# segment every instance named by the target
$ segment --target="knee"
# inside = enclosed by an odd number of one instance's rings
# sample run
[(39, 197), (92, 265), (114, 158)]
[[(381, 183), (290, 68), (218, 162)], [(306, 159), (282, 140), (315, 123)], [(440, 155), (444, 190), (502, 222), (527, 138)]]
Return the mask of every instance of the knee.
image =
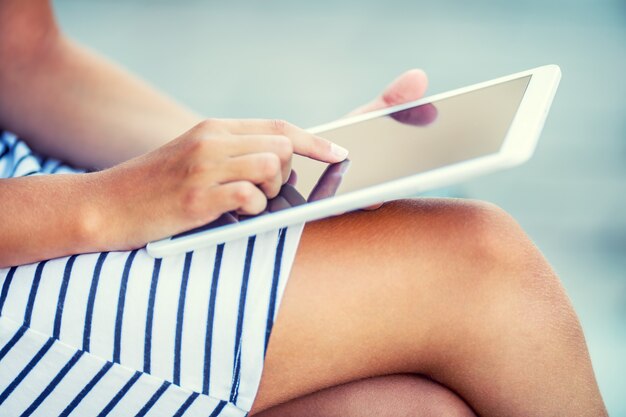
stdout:
[(450, 210), (447, 221), (451, 226), (453, 235), (455, 230), (459, 232), (455, 244), (459, 248), (455, 253), (464, 253), (474, 270), (471, 284), (487, 297), (499, 297), (506, 302), (514, 298), (530, 307), (549, 309), (551, 314), (568, 306), (569, 302), (558, 278), (538, 248), (511, 215), (496, 205), (478, 201), (466, 200)]
[(389, 205), (388, 210), (391, 215), (401, 220), (398, 226), (416, 253), (426, 253), (434, 260), (439, 260), (440, 264), (450, 267), (457, 265), (465, 271), (474, 274), (458, 274), (457, 278), (469, 276), (473, 279), (488, 280), (491, 275), (497, 275), (499, 280), (537, 277), (538, 282), (526, 282), (530, 286), (536, 284), (542, 285), (541, 281), (554, 281), (554, 275), (541, 253), (515, 220), (505, 211), (494, 204), (473, 200), (447, 199), (426, 199), (395, 202)]
[(388, 205), (387, 213), (400, 220), (397, 228), (404, 237), (404, 246), (411, 246), (412, 253), (428, 256), (428, 271), (435, 271), (431, 278), (408, 276), (408, 279), (430, 280), (430, 288), (442, 288), (440, 297), (448, 301), (443, 307), (449, 310), (456, 299), (460, 314), (468, 314), (471, 308), (481, 312), (481, 320), (490, 320), (490, 313), (495, 319), (509, 319), (509, 314), (516, 314), (520, 317), (541, 315), (554, 322), (571, 324), (576, 323), (567, 297), (558, 279), (541, 253), (515, 220), (501, 208), (489, 203), (470, 200), (442, 199), (424, 199), (395, 202)]
[(501, 208), (491, 203), (474, 200), (456, 199), (424, 199), (401, 201), (389, 204), (388, 210), (404, 223), (405, 230), (414, 238), (424, 234), (427, 238), (425, 242), (435, 249), (440, 249), (448, 259), (470, 258), (474, 264), (482, 262), (490, 263), (507, 261), (514, 262), (536, 251), (533, 244), (514, 219)]
[[(511, 332), (529, 335), (538, 340), (547, 333), (580, 345), (582, 338), (580, 326), (570, 302), (560, 281), (540, 251), (508, 212), (493, 204), (469, 200), (436, 200), (431, 203), (430, 227), (435, 228), (429, 235), (438, 236), (431, 244), (440, 247), (440, 266), (448, 271), (440, 277), (440, 285), (448, 287), (443, 309), (456, 311), (459, 324), (476, 337), (480, 333), (487, 338), (496, 337)], [(458, 308), (450, 307), (455, 303)]]

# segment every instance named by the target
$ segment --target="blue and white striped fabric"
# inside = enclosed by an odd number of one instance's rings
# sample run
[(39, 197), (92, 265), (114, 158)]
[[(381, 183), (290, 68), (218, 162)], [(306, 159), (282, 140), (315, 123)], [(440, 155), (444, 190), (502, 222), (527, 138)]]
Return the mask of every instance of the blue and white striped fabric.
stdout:
[[(270, 333), (295, 254), (302, 228), (297, 226), (161, 259), (151, 258), (144, 250), (76, 255), (0, 270), (0, 416), (99, 416), (245, 416), (251, 407), (257, 392)], [(58, 161), (33, 154), (26, 144), (9, 133), (0, 133), (0, 177), (82, 172)]]

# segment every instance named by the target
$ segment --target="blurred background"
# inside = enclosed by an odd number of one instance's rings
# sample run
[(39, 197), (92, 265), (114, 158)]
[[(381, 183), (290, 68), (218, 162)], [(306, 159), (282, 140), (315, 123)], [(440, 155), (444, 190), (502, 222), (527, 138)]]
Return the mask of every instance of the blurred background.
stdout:
[(626, 0), (613, 0), (425, 1), (413, 0), (344, 0), (236, 2), (141, 0), (55, 0), (60, 22), (68, 34), (110, 57), (198, 111), (212, 117), (281, 117), (306, 127), (333, 120), (376, 95), (393, 77), (412, 67), (424, 68), (430, 76), (429, 93), (435, 93), (550, 63), (560, 64), (564, 76), (534, 158), (522, 167), (478, 179), (442, 193), (493, 201), (513, 214), (545, 254), (563, 280), (583, 324), (600, 386), (611, 416), (626, 416)]

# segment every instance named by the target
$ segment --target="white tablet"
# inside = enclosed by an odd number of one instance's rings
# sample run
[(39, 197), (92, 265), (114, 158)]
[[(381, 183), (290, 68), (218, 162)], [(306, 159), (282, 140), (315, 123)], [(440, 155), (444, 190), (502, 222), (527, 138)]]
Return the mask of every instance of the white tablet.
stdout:
[(560, 68), (555, 65), (548, 65), (397, 106), (329, 123), (309, 130), (348, 149), (350, 153), (346, 161), (330, 165), (295, 155), (292, 168), (295, 173), (276, 198), (269, 201), (266, 211), (257, 216), (239, 217), (233, 213), (226, 213), (212, 223), (147, 245), (148, 253), (156, 257), (184, 252), (200, 247), (224, 242), (299, 223), (328, 217), (384, 201), (414, 196), (418, 193), (464, 181), (476, 176), (520, 164), (532, 155), (560, 79)]

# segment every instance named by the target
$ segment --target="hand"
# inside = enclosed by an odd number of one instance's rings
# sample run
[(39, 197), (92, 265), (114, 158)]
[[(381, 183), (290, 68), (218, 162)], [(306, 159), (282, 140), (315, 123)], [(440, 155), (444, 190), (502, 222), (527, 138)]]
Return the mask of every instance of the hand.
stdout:
[[(412, 69), (402, 74), (386, 87), (380, 95), (370, 102), (352, 111), (348, 116), (352, 116), (377, 110), (417, 100), (422, 97), (428, 86), (428, 82), (426, 74), (421, 69)], [(436, 116), (436, 109), (431, 105), (417, 107), (415, 111), (410, 112), (400, 112), (396, 119), (401, 122), (419, 125), (430, 123)], [(372, 210), (381, 207), (383, 203), (381, 203), (365, 208), (365, 210)]]
[[(402, 75), (386, 88), (382, 95), (368, 104), (361, 107), (348, 115), (354, 115), (367, 112), (416, 100), (422, 96), (427, 86), (427, 80), (425, 74), (419, 70), (411, 70)], [(350, 161), (347, 159), (341, 162), (329, 165), (313, 188), (307, 201), (311, 202), (334, 196), (344, 176), (349, 167)], [(432, 104), (428, 104), (412, 108), (389, 115), (399, 122), (419, 126), (429, 124), (436, 118), (437, 110)], [(296, 204), (287, 204), (280, 194), (276, 199), (272, 200), (270, 204), (277, 200), (280, 200), (280, 210)], [(364, 208), (368, 210), (379, 208), (383, 203)], [(292, 172), (292, 183), (295, 184), (296, 179), (295, 172)], [(301, 204), (300, 200), (296, 200)]]
[(350, 116), (361, 114), (417, 100), (423, 96), (428, 86), (428, 80), (425, 72), (419, 69), (411, 69), (400, 75), (385, 88), (382, 93), (370, 102), (357, 108), (348, 114)]
[(147, 242), (178, 233), (211, 222), (230, 210), (245, 215), (257, 214), (265, 210), (268, 198), (277, 196), (281, 187), (289, 178), (293, 153), (329, 163), (340, 162), (346, 158), (347, 151), (322, 138), (282, 121), (262, 120), (223, 120), (213, 119), (202, 122), (178, 138), (154, 151), (107, 170), (95, 173), (99, 180), (95, 193), (101, 198), (95, 198), (101, 218), (100, 224), (106, 249), (124, 249), (142, 246)]

